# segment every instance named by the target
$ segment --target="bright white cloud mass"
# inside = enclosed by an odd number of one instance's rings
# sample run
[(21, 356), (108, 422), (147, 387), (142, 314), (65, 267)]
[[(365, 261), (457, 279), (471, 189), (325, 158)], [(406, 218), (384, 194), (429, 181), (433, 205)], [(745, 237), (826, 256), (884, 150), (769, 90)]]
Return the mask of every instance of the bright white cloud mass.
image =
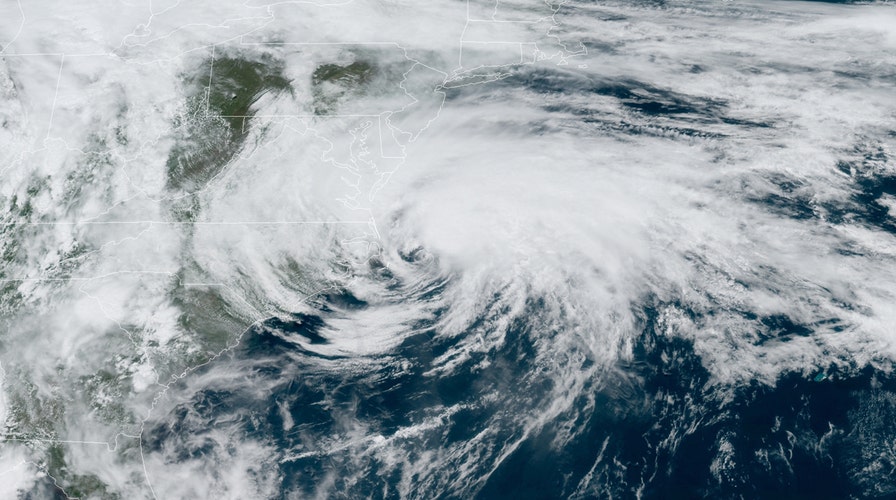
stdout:
[(5, 498), (822, 498), (872, 498), (896, 495), (896, 377), (896, 10), (892, 3), (757, 1), (615, 1), (393, 0), (196, 2), (131, 0), (114, 3), (3, 0), (0, 14), (0, 497)]

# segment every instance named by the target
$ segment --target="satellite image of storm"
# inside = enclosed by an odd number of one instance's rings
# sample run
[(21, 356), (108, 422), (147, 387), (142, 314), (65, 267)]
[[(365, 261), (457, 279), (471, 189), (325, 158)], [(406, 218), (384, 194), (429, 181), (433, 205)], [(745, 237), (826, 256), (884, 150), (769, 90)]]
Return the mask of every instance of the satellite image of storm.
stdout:
[(888, 0), (0, 0), (0, 500), (159, 500), (896, 499), (896, 2)]

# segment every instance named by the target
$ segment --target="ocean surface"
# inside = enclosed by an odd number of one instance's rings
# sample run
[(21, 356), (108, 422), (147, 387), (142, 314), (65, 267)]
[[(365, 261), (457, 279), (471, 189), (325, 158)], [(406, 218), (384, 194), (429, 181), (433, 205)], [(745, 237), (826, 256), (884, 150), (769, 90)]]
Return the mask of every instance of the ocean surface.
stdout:
[(896, 499), (896, 5), (891, 2), (706, 1), (254, 0), (236, 2), (124, 1), (112, 4), (5, 0), (0, 9), (0, 499), (692, 499)]

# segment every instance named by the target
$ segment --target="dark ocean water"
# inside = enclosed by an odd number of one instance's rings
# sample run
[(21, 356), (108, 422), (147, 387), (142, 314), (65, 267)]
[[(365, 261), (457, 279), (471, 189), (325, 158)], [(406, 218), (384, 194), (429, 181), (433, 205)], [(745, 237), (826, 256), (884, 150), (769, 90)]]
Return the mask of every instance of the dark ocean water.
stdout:
[[(348, 373), (324, 369), (328, 360), (302, 349), (297, 342), (327, 342), (316, 333), (324, 318), (304, 315), (291, 321), (271, 320), (253, 329), (238, 350), (223, 362), (225, 371), (241, 370), (248, 384), (202, 389), (175, 410), (168, 421), (148, 429), (145, 438), (150, 450), (173, 445), (187, 459), (211, 451), (212, 444), (190, 438), (221, 422), (231, 432), (235, 421), (247, 438), (271, 442), (289, 458), (279, 463), (284, 498), (313, 497), (324, 478), (332, 477), (337, 498), (397, 498), (401, 469), (366, 451), (364, 442), (333, 449), (331, 440), (350, 432), (346, 422), (361, 423), (367, 434), (387, 437), (407, 461), (456, 446), (488, 431), (486, 451), (457, 458), (442, 468), (411, 479), (410, 494), (416, 498), (636, 498), (888, 498), (896, 494), (896, 429), (896, 379), (869, 368), (845, 371), (820, 365), (815, 373), (787, 373), (772, 387), (759, 383), (737, 388), (715, 387), (690, 342), (658, 334), (656, 307), (645, 307), (640, 313), (644, 328), (633, 358), (611, 374), (589, 380), (572, 408), (524, 437), (509, 455), (500, 457), (501, 444), (522, 438), (522, 419), (551, 404), (552, 377), (531, 364), (537, 345), (553, 334), (521, 322), (513, 326), (508, 343), (487, 368), (475, 368), (479, 359), (471, 359), (448, 376), (426, 375), (434, 358), (451, 347), (425, 331), (406, 340), (392, 355), (411, 364), (408, 370)], [(806, 328), (781, 318), (769, 318), (770, 342), (786, 342), (789, 335), (810, 335)], [(401, 438), (395, 432), (422, 423), (453, 405), (463, 406), (432, 429)], [(601, 494), (575, 494), (575, 487), (588, 474), (602, 478)], [(571, 440), (557, 447), (558, 430), (575, 428)], [(463, 467), (473, 480), (464, 480), (454, 467)], [(533, 303), (527, 317), (538, 318), (538, 304)], [(260, 395), (255, 387), (270, 387)]]
[[(147, 450), (177, 449), (184, 460), (213, 451), (214, 441), (195, 438), (216, 425), (277, 449), (282, 498), (311, 498), (325, 490), (330, 498), (546, 499), (551, 498), (748, 498), (797, 499), (896, 498), (896, 380), (891, 373), (833, 358), (831, 363), (783, 373), (776, 382), (723, 386), (713, 379), (691, 340), (663, 333), (662, 311), (670, 307), (699, 324), (706, 315), (737, 314), (756, 325), (756, 347), (812, 337), (819, 325), (801, 324), (784, 314), (763, 316), (748, 310), (693, 308), (686, 302), (668, 303), (648, 295), (630, 306), (638, 326), (631, 358), (599, 370), (586, 349), (557, 351), (561, 365), (586, 375), (569, 407), (543, 421), (537, 418), (562, 391), (557, 372), (537, 362), (572, 327), (550, 320), (543, 298), (531, 296), (523, 313), (513, 317), (500, 351), (475, 352), (448, 371), (438, 371), (443, 354), (459, 349), (461, 340), (478, 333), (486, 318), (473, 321), (461, 336), (439, 336), (440, 311), (412, 326), (413, 332), (388, 354), (351, 369), (345, 356), (321, 354), (306, 347), (328, 344), (323, 328), (342, 313), (375, 307), (343, 290), (320, 297), (317, 313), (270, 319), (252, 328), (235, 350), (202, 370), (238, 374), (232, 384), (211, 383), (177, 405), (170, 415), (145, 430)], [(775, 125), (738, 118), (726, 101), (694, 97), (635, 80), (592, 80), (562, 70), (521, 72), (494, 85), (527, 90), (546, 99), (545, 109), (623, 135), (651, 134), (659, 129), (639, 127), (637, 120), (671, 119), (660, 133), (718, 139), (720, 124), (747, 130)], [(880, 197), (896, 193), (896, 178), (875, 167), (892, 161), (881, 147), (860, 143), (833, 167), (850, 177), (852, 196), (818, 205), (802, 181), (781, 172), (760, 180), (774, 187), (759, 198), (745, 193), (742, 200), (783, 218), (857, 225), (896, 235), (896, 224)], [(627, 124), (584, 108), (550, 102), (550, 96), (594, 95), (617, 100), (634, 118)], [(447, 283), (435, 280), (422, 295), (406, 297), (409, 302), (439, 299)], [(402, 256), (409, 265), (420, 261), (419, 249)], [(395, 279), (386, 269), (376, 269), (384, 283)], [(448, 99), (464, 99), (466, 90), (452, 90)]]
[[(34, 288), (34, 310), (23, 308), (19, 345), (31, 347), (32, 318), (45, 313), (41, 300), (61, 302), (54, 325), (76, 324), (90, 341), (70, 352), (88, 353), (112, 331), (123, 347), (79, 363), (48, 361), (32, 374), (27, 361), (11, 363), (11, 437), (35, 447), (39, 474), (23, 498), (123, 498), (118, 491), (163, 498), (156, 490), (186, 497), (204, 489), (222, 497), (372, 499), (896, 499), (896, 381), (887, 333), (894, 293), (888, 266), (896, 260), (896, 127), (861, 106), (892, 89), (894, 74), (886, 30), (868, 28), (887, 53), (878, 58), (853, 39), (848, 26), (874, 26), (872, 17), (850, 17), (845, 29), (835, 14), (854, 15), (864, 2), (847, 1), (709, 5), (696, 2), (578, 2), (548, 7), (553, 27), (539, 37), (560, 43), (562, 60), (466, 68), (461, 77), (427, 67), (409, 55), (450, 70), (457, 54), (426, 45), (387, 56), (390, 42), (325, 54), (275, 43), (258, 54), (218, 46), (187, 81), (189, 112), (202, 119), (173, 124), (172, 144), (161, 195), (125, 190), (130, 200), (173, 201), (159, 222), (132, 208), (109, 227), (172, 227), (155, 242), (173, 271), (152, 269), (131, 284), (129, 271), (99, 266), (67, 293), (96, 300), (109, 323), (93, 323), (70, 312), (85, 305), (52, 288)], [(94, 253), (117, 266), (146, 266), (149, 245), (107, 258), (103, 253), (144, 235), (101, 233)], [(44, 276), (42, 256), (60, 245), (34, 230), (33, 241), (20, 276)], [(100, 293), (108, 278), (134, 295), (120, 303)], [(343, 232), (333, 205), (354, 214)], [(34, 208), (13, 199), (8, 205), (29, 219)], [(43, 205), (40, 188), (22, 190)], [(394, 152), (378, 150), (392, 133)], [(431, 99), (422, 111), (404, 102)], [(588, 50), (567, 51), (567, 37)], [(354, 104), (380, 113), (355, 115)], [(48, 73), (63, 81), (63, 64)]]

